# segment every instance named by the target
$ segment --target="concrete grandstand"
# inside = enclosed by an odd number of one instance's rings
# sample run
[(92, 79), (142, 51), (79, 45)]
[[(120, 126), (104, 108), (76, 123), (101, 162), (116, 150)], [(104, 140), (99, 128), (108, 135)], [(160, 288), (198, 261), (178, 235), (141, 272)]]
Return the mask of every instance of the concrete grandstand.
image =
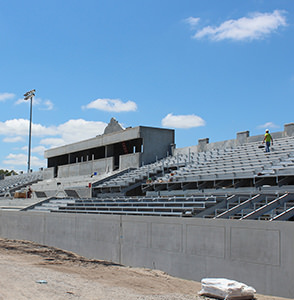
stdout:
[[(174, 151), (170, 154), (168, 150), (166, 157), (159, 159), (155, 148), (153, 153), (156, 161), (146, 164), (138, 162), (135, 166), (129, 162), (126, 168), (122, 168), (108, 176), (105, 172), (101, 176), (83, 177), (66, 179), (58, 178), (56, 184), (62, 186), (64, 196), (50, 192), (49, 185), (37, 184), (32, 187), (36, 194), (43, 192), (42, 197), (47, 194), (50, 198), (28, 208), (32, 210), (44, 210), (53, 212), (74, 213), (118, 214), (215, 218), (253, 219), (266, 220), (292, 220), (294, 213), (294, 124), (287, 124), (283, 132), (272, 133), (275, 143), (270, 153), (265, 154), (264, 149), (260, 147), (263, 136), (250, 137), (248, 132), (237, 133), (237, 138), (233, 140), (209, 144), (209, 139), (200, 139), (197, 146), (174, 150), (172, 138), (168, 147)], [(120, 160), (126, 154), (120, 152)], [(71, 184), (66, 184), (69, 179)], [(159, 141), (156, 136), (154, 140)]]
[(21, 208), (25, 210), (72, 213), (141, 215), (216, 218), (272, 220), (292, 220), (294, 215), (294, 124), (285, 124), (284, 131), (272, 133), (274, 144), (270, 153), (264, 153), (262, 146), (263, 135), (250, 137), (248, 131), (237, 133), (236, 139), (221, 142), (209, 143), (209, 139), (201, 139), (196, 146), (176, 149), (174, 143), (174, 131), (168, 129), (141, 127), (123, 129), (116, 120), (112, 119), (102, 135), (89, 140), (45, 151), (49, 166), (41, 171), (30, 174), (24, 174), (5, 179), (1, 183), (2, 197), (11, 197), (18, 186), (30, 186), (33, 191), (30, 205)]
[[(160, 128), (140, 127), (124, 129), (113, 119), (103, 135), (84, 141), (49, 150), (44, 154), (48, 161), (47, 168), (27, 174), (21, 174), (0, 180), (1, 195), (0, 226), (0, 236), (15, 239), (25, 239), (77, 252), (88, 257), (108, 260), (127, 265), (161, 269), (173, 275), (199, 281), (204, 277), (226, 277), (245, 282), (265, 294), (292, 297), (294, 293), (292, 281), (294, 274), (293, 222), (294, 218), (294, 123), (284, 125), (284, 130), (272, 133), (274, 144), (268, 154), (262, 147), (263, 135), (250, 136), (248, 131), (237, 133), (235, 139), (212, 143), (207, 138), (199, 140), (197, 145), (176, 149), (173, 130)], [(14, 197), (14, 192), (31, 187), (32, 198), (18, 199)]]

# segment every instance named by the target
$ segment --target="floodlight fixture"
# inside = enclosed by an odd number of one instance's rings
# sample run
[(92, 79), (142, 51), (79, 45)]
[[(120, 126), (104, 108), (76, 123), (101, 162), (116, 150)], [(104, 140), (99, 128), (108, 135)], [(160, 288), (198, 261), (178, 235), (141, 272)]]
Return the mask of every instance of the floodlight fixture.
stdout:
[(33, 96), (35, 96), (35, 89), (32, 90), (24, 94), (24, 100), (28, 100)]
[(29, 100), (30, 98), (30, 115), (29, 132), (29, 138), (28, 155), (28, 173), (30, 172), (30, 168), (31, 152), (31, 138), (32, 120), (32, 106), (33, 98), (35, 95), (35, 89), (34, 89), (30, 91), (25, 93), (24, 96), (24, 100)]

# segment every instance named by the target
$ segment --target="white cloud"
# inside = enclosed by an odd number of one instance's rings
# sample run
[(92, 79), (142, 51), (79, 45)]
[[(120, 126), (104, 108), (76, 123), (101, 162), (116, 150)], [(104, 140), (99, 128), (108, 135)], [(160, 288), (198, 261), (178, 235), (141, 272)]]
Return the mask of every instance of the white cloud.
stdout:
[(200, 20), (200, 18), (190, 17), (188, 19), (187, 17), (184, 21), (189, 24), (191, 28), (195, 28), (198, 24)]
[(119, 99), (97, 99), (82, 107), (84, 109), (96, 109), (111, 112), (120, 112), (135, 111), (137, 110), (137, 106), (135, 102), (131, 101), (123, 102)]
[(98, 122), (90, 121), (86, 121), (82, 119), (77, 119), (75, 120), (70, 120), (63, 124), (59, 125), (56, 129), (57, 132), (56, 137), (49, 138), (45, 138), (40, 141), (41, 144), (50, 146), (51, 147), (56, 147), (75, 142), (91, 138), (93, 138), (98, 135), (103, 134), (104, 130), (107, 125), (107, 123), (96, 121)]
[(7, 143), (11, 143), (22, 142), (24, 141), (23, 137), (19, 136), (14, 136), (16, 137), (7, 137), (3, 139), (3, 142)]
[(58, 131), (62, 137), (65, 143), (69, 143), (78, 141), (90, 138), (92, 138), (103, 133), (105, 128), (108, 124), (103, 122), (86, 121), (82, 119), (78, 119), (76, 120), (70, 120), (67, 122), (58, 126)]
[(26, 103), (30, 101), (26, 101), (22, 98), (20, 98), (13, 104), (18, 105), (24, 103)]
[(42, 105), (40, 109), (43, 110), (52, 110), (54, 106), (52, 102), (53, 101), (48, 100), (44, 100), (43, 102), (42, 100)]
[(43, 146), (39, 145), (40, 146), (34, 147), (32, 149), (32, 153), (35, 153), (42, 156), (44, 155), (44, 152), (47, 148)]
[[(27, 165), (27, 160), (28, 158), (26, 154), (11, 154), (13, 153), (9, 154), (3, 162), (5, 165), (16, 166), (22, 166)], [(30, 166), (33, 167), (37, 168), (46, 166), (46, 161), (35, 156), (31, 156), (30, 161)], [(10, 168), (13, 169), (15, 169), (15, 167)]]
[(193, 114), (191, 115), (174, 115), (171, 113), (166, 116), (166, 117), (162, 119), (162, 126), (166, 127), (181, 128), (187, 129), (190, 128), (196, 127), (205, 126), (205, 121), (200, 117)]
[(5, 101), (13, 98), (16, 96), (12, 93), (0, 93), (0, 102), (3, 101)]
[[(13, 120), (8, 120), (4, 122), (0, 122), (0, 135), (11, 136), (26, 136), (28, 135), (29, 125), (29, 120), (21, 119), (11, 119)], [(37, 124), (33, 123), (32, 126), (32, 135), (37, 136), (55, 135), (58, 134), (57, 129), (54, 127), (46, 127), (40, 124)]]
[[(41, 140), (41, 144), (49, 146), (58, 146), (94, 137), (97, 135), (103, 134), (104, 130), (107, 125), (108, 124), (104, 122), (86, 121), (82, 119), (78, 119), (74, 120), (70, 120), (56, 127), (53, 126), (47, 127), (40, 124), (32, 123), (32, 134), (33, 138), (43, 137), (45, 138)], [(29, 132), (29, 120), (21, 119), (12, 119), (4, 122), (0, 122), (0, 135), (5, 136), (3, 141), (8, 143), (21, 141), (24, 139), (21, 137), (27, 137)]]
[(40, 141), (40, 144), (45, 145), (46, 145), (50, 148), (57, 147), (67, 144), (66, 143), (64, 140), (65, 139), (59, 138), (45, 138)]
[(223, 22), (219, 27), (209, 26), (205, 27), (197, 32), (194, 36), (194, 38), (199, 39), (206, 37), (210, 38), (211, 40), (218, 41), (226, 39), (237, 40), (249, 40), (260, 39), (273, 32), (282, 26), (287, 26), (285, 15), (284, 17), (284, 11), (276, 10), (272, 13), (253, 13), (249, 16), (234, 20), (230, 20)]
[(262, 125), (259, 125), (258, 128), (263, 129), (269, 128), (274, 129), (281, 127), (277, 125), (272, 122), (268, 122)]
[[(34, 97), (33, 100), (33, 106), (39, 107), (37, 108), (40, 110), (52, 110), (54, 106), (51, 100), (45, 99), (47, 100), (44, 100), (40, 98)], [(28, 104), (31, 102), (28, 100), (24, 100), (22, 97), (15, 102), (15, 105), (25, 104), (24, 103)]]
[[(32, 137), (33, 145), (37, 145), (31, 149), (35, 155), (31, 157), (31, 167), (34, 168), (47, 166), (45, 160), (38, 158), (38, 156), (43, 157), (44, 151), (48, 148), (56, 147), (94, 137), (103, 133), (107, 123), (102, 122), (86, 121), (82, 119), (78, 119), (76, 120), (70, 120), (55, 127), (51, 126), (47, 127), (40, 124), (32, 124)], [(14, 119), (12, 120), (8, 120), (4, 122), (0, 122), (0, 135), (5, 136), (3, 141), (7, 143), (25, 141), (24, 137), (28, 136), (29, 121), (22, 119)], [(10, 169), (16, 170), (16, 166), (26, 168), (27, 162), (27, 156), (28, 146), (23, 144), (15, 151), (22, 150), (22, 154), (10, 153), (2, 163), (6, 165)], [(40, 136), (45, 138), (40, 140)]]

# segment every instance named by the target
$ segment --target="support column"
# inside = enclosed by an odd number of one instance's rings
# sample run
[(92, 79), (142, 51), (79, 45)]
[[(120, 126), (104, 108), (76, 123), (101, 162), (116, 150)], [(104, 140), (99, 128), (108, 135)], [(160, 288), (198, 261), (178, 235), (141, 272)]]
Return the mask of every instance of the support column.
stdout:
[(237, 145), (242, 145), (246, 143), (247, 143), (247, 139), (249, 136), (249, 131), (242, 131), (244, 132), (239, 132), (237, 133), (237, 137), (236, 139)]
[(205, 138), (203, 139), (199, 139), (198, 142), (198, 152), (202, 152), (206, 151), (206, 147), (208, 143), (209, 145), (209, 138)]
[(284, 127), (284, 135), (285, 137), (294, 136), (294, 123), (288, 123), (290, 124), (285, 124)]

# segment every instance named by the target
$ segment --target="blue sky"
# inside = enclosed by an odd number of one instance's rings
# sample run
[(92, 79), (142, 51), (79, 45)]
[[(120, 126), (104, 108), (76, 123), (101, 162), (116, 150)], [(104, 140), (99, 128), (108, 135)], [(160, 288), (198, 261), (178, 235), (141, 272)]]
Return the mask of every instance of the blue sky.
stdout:
[(29, 116), (29, 101), (23, 101), (23, 94), (32, 89), (37, 89), (33, 104), (32, 151), (31, 166), (34, 170), (47, 166), (43, 154), (46, 149), (96, 136), (102, 134), (111, 117), (115, 117), (124, 127), (147, 126), (173, 128), (176, 132), (176, 147), (196, 145), (199, 139), (208, 137), (211, 142), (235, 138), (237, 132), (249, 130), (251, 135), (262, 134), (266, 127), (273, 131), (282, 131), (284, 124), (293, 122), (294, 70), (294, 0), (190, 0), (115, 0), (57, 0), (31, 1), (12, 0), (0, 2), (0, 105), (1, 109), (0, 130), (0, 169), (27, 170), (27, 159)]

